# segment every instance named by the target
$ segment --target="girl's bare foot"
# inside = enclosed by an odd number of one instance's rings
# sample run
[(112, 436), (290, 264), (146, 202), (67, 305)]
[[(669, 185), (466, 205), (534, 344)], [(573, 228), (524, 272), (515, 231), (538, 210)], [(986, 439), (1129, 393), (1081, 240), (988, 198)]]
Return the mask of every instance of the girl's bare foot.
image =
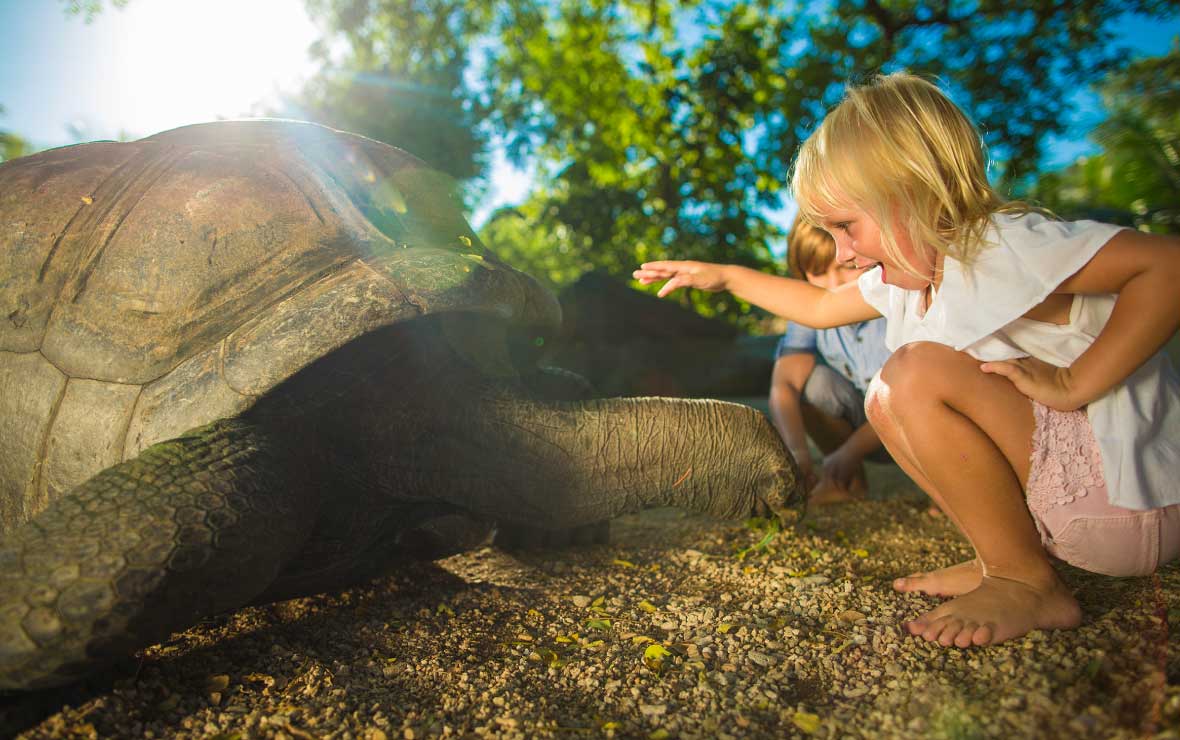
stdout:
[(1072, 594), (1054, 574), (1049, 582), (1027, 583), (1017, 580), (992, 576), (983, 577), (979, 587), (967, 594), (947, 602), (905, 625), (910, 633), (945, 646), (968, 647), (974, 645), (991, 645), (1022, 636), (1034, 629), (1066, 629), (1078, 626), (1081, 621), (1081, 609)]
[(959, 596), (973, 591), (979, 587), (983, 577), (982, 569), (977, 559), (945, 568), (929, 572), (917, 573), (893, 580), (893, 588), (900, 592), (916, 592), (941, 596)]

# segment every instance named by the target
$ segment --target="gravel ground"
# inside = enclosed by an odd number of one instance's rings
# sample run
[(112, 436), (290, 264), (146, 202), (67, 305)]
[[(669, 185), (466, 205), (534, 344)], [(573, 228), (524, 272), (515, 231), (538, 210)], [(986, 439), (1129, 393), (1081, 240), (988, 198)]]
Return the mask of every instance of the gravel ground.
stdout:
[(964, 560), (969, 549), (945, 521), (925, 514), (926, 502), (890, 468), (873, 468), (874, 500), (824, 509), (794, 532), (777, 533), (764, 525), (718, 522), (672, 510), (653, 511), (613, 523), (611, 545), (510, 554), (489, 548), (406, 569), (363, 588), (244, 610), (207, 621), (80, 687), (0, 699), (0, 734), (31, 738), (311, 738), (538, 737), (740, 738), (753, 737), (1180, 737), (1180, 638), (1168, 626), (1180, 624), (1180, 568), (1173, 564), (1152, 578), (1112, 579), (1066, 570), (1086, 615), (1082, 628), (1069, 632), (1037, 633), (1003, 646), (963, 651), (939, 648), (905, 635), (899, 624), (937, 600), (893, 593), (888, 584), (894, 575)]

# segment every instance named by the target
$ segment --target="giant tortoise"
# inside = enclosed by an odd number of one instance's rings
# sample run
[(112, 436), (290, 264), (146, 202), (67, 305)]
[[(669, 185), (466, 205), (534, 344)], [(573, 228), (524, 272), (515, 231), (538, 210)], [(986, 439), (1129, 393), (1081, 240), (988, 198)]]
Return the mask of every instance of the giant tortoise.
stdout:
[(752, 409), (722, 402), (657, 399), (577, 400), (579, 383), (534, 368), (535, 344), (561, 321), (556, 301), (533, 280), (496, 259), (470, 230), (445, 179), (400, 149), (301, 121), (253, 120), (192, 125), (129, 143), (99, 142), (57, 149), (0, 164), (0, 688), (28, 689), (66, 683), (215, 612), (353, 585), (408, 557), (438, 556), (468, 545), (479, 523), (498, 522), (550, 529), (579, 526), (654, 505), (675, 505), (730, 518), (768, 509), (789, 517), (799, 499), (793, 464), (768, 421)]

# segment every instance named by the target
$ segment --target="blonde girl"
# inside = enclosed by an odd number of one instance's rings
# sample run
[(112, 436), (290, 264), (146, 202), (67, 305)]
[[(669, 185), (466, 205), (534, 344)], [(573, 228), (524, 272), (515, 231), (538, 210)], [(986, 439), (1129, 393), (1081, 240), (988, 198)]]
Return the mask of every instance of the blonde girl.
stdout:
[(964, 564), (896, 579), (895, 589), (954, 597), (905, 625), (911, 633), (947, 646), (985, 645), (1008, 640), (1038, 628), (1072, 628), (1082, 620), (1078, 604), (1053, 567), (1051, 557), (1100, 574), (1145, 575), (1180, 554), (1180, 382), (1160, 349), (1180, 323), (1180, 241), (1089, 221), (1063, 222), (1021, 204), (1006, 202), (987, 183), (982, 142), (972, 123), (934, 84), (900, 72), (852, 88), (802, 147), (794, 166), (792, 188), (804, 217), (833, 234), (839, 260), (870, 269), (856, 282), (832, 290), (735, 266), (681, 261), (646, 262), (634, 275), (642, 283), (665, 281), (660, 296), (682, 287), (727, 291), (800, 323), (820, 329), (885, 316), (891, 357), (869, 387), (866, 413), (891, 454), (968, 538), (977, 556)]

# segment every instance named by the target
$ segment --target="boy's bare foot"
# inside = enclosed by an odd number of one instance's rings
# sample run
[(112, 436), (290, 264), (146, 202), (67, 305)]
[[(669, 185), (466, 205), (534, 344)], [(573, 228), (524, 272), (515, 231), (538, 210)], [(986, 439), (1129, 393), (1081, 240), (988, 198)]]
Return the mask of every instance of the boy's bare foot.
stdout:
[(808, 496), (808, 505), (822, 506), (830, 504), (864, 500), (867, 493), (867, 484), (864, 479), (854, 478), (848, 488), (844, 488), (836, 484), (829, 479), (824, 478), (811, 490)]
[(821, 486), (815, 488), (808, 498), (808, 506), (822, 506), (839, 503), (863, 500), (863, 496), (856, 496), (847, 490), (832, 486)]
[(934, 571), (918, 573), (895, 579), (892, 587), (899, 592), (916, 592), (941, 596), (958, 596), (969, 593), (979, 587), (983, 577), (982, 570), (978, 561), (975, 559)]
[(965, 647), (1000, 643), (1026, 634), (1034, 629), (1066, 629), (1078, 626), (1081, 621), (1081, 610), (1073, 595), (1054, 574), (1049, 582), (1032, 584), (1016, 580), (992, 576), (983, 577), (979, 587), (967, 594), (947, 602), (905, 625), (910, 633), (945, 646)]

